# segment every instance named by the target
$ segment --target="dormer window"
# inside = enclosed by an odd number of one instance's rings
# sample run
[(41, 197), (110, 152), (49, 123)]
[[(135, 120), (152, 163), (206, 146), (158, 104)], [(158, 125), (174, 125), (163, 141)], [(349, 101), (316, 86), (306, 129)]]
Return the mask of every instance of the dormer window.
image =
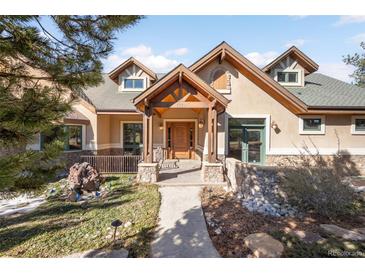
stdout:
[(278, 81), (278, 82), (283, 83), (298, 83), (298, 72), (284, 72), (282, 71), (277, 73)]
[(144, 87), (144, 79), (124, 79), (124, 88), (127, 89), (143, 89)]
[(281, 70), (277, 69), (276, 71), (275, 69), (275, 80), (281, 84), (283, 85), (292, 86), (300, 86), (302, 81), (302, 71), (300, 70), (291, 70), (285, 69), (287, 70)]
[(144, 91), (146, 88), (146, 78), (132, 77), (121, 77), (121, 79), (120, 84), (121, 82), (120, 90), (123, 91)]

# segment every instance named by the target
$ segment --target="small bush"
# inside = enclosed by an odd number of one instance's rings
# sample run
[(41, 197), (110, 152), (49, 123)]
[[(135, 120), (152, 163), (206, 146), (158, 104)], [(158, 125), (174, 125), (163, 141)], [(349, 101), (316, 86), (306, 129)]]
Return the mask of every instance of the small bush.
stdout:
[[(355, 214), (358, 208), (357, 197), (354, 191), (348, 184), (344, 182), (344, 172), (338, 168), (341, 161), (341, 155), (335, 155), (332, 160), (326, 159), (322, 156), (318, 155), (312, 155), (308, 152), (309, 155), (300, 155), (297, 160), (289, 159), (285, 163), (289, 165), (282, 174), (281, 179), (282, 187), (287, 195), (289, 203), (296, 206), (302, 210), (311, 211), (322, 216), (330, 218), (338, 217), (349, 214)], [(344, 161), (342, 165), (347, 165)]]

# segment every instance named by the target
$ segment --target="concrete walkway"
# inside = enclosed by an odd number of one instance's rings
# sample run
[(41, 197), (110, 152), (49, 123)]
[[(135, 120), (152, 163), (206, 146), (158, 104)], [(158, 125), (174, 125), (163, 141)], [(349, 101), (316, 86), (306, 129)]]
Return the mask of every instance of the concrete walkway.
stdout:
[(204, 218), (199, 195), (201, 188), (197, 186), (167, 186), (165, 187), (160, 187), (160, 191), (162, 198), (159, 216), (160, 220), (151, 249), (151, 257), (160, 258), (158, 257), (181, 258), (211, 258), (220, 257), (213, 245), (209, 236)]
[(159, 185), (178, 185), (197, 184), (201, 182), (201, 162), (197, 160), (179, 160), (176, 168), (165, 168), (161, 169), (159, 177)]
[[(160, 170), (159, 179), (157, 183), (160, 186), (204, 186), (211, 185), (202, 181), (201, 174), (201, 167), (202, 163), (198, 160), (188, 160), (180, 159), (177, 164), (177, 168), (164, 168)], [(225, 186), (228, 184), (224, 183), (219, 184), (215, 183), (214, 185), (220, 185)]]

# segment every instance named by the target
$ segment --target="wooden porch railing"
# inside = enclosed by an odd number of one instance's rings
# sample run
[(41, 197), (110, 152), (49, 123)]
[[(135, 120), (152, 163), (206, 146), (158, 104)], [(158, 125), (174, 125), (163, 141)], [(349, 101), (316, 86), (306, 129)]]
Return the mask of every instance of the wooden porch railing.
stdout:
[(140, 163), (142, 159), (142, 155), (85, 155), (81, 156), (81, 160), (90, 164), (94, 167), (101, 173), (138, 173), (138, 163)]

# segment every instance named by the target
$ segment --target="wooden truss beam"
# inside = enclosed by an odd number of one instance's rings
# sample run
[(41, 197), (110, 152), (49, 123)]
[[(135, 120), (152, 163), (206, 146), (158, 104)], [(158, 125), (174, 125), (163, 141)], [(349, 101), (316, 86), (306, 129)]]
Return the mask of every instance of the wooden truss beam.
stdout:
[(170, 109), (181, 108), (185, 109), (188, 108), (207, 108), (209, 107), (207, 103), (203, 102), (183, 102), (180, 101), (176, 102), (157, 102), (152, 105), (155, 108), (172, 108)]

